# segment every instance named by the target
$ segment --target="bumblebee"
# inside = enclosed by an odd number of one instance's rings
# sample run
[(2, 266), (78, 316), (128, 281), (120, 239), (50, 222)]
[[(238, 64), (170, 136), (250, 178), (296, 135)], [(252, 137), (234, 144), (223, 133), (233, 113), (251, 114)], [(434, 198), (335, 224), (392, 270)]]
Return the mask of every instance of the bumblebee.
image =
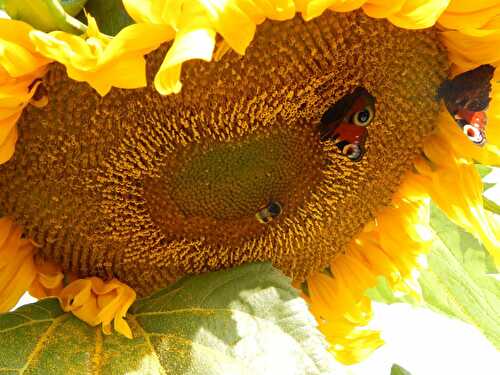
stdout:
[(276, 201), (270, 201), (267, 205), (261, 208), (255, 215), (258, 221), (263, 224), (266, 224), (270, 222), (275, 218), (281, 215), (282, 211), (282, 207), (280, 203)]

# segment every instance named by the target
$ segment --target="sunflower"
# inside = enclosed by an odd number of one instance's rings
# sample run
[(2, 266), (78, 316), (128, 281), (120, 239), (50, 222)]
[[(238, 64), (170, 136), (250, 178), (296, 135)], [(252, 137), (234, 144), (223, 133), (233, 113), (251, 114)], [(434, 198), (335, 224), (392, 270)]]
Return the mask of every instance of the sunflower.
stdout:
[[(358, 362), (383, 343), (378, 332), (363, 329), (371, 318), (371, 305), (364, 291), (376, 284), (378, 276), (385, 276), (392, 288), (419, 295), (414, 273), (430, 245), (429, 209), (431, 198), (451, 220), (476, 236), (500, 265), (499, 223), (483, 206), (483, 185), (474, 164), (500, 165), (500, 106), (497, 81), (493, 78), (486, 145), (480, 148), (469, 140), (435, 96), (444, 80), (484, 64), (495, 65), (500, 58), (497, 47), (500, 1), (473, 3), (460, 0), (383, 1), (241, 0), (123, 0), (130, 22), (106, 31), (104, 19), (94, 19), (90, 10), (68, 29), (33, 18), (22, 6), (6, 8), (13, 19), (0, 19), (1, 108), (0, 121), (0, 309), (7, 312), (27, 289), (36, 297), (57, 296), (64, 309), (110, 334), (113, 320), (117, 331), (129, 337), (133, 334), (124, 318), (136, 295), (146, 296), (186, 275), (234, 267), (247, 262), (268, 261), (295, 281), (336, 357), (344, 363)], [(365, 103), (353, 114), (363, 127), (363, 142), (359, 145), (325, 136), (324, 122), (340, 107), (360, 102)]]

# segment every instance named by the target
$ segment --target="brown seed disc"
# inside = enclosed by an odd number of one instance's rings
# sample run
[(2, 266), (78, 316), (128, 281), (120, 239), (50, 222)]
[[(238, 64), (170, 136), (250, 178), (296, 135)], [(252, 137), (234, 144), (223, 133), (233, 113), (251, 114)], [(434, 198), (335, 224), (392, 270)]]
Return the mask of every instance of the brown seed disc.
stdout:
[[(19, 121), (20, 137), (14, 158), (0, 167), (0, 207), (4, 214), (11, 215), (40, 246), (43, 255), (84, 276), (117, 277), (145, 294), (185, 274), (214, 270), (252, 261), (269, 260), (293, 278), (301, 279), (323, 268), (384, 205), (388, 204), (401, 178), (422, 146), (423, 138), (432, 131), (440, 108), (434, 96), (449, 67), (435, 30), (412, 31), (400, 29), (383, 20), (370, 19), (360, 12), (341, 14), (328, 12), (307, 23), (298, 17), (286, 22), (266, 22), (258, 28), (256, 36), (243, 58), (230, 51), (218, 62), (188, 62), (183, 68), (181, 94), (162, 97), (151, 87), (134, 90), (114, 89), (102, 99), (89, 85), (68, 79), (62, 66), (54, 64), (42, 81), (50, 102), (42, 109), (27, 107)], [(320, 142), (317, 125), (324, 111), (357, 86), (364, 86), (376, 99), (376, 118), (369, 126), (366, 153), (360, 162), (349, 161), (330, 141)], [(255, 216), (271, 202), (279, 202), (283, 212), (267, 224), (260, 223)], [(148, 73), (150, 82), (162, 59), (164, 50), (148, 55)]]

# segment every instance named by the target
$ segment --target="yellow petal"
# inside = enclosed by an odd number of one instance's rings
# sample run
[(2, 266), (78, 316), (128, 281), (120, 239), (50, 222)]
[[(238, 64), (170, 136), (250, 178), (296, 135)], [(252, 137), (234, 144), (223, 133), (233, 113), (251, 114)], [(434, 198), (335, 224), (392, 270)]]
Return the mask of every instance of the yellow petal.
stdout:
[(391, 1), (383, 0), (369, 0), (363, 7), (363, 9), (368, 16), (375, 18), (386, 18), (391, 15), (395, 14), (401, 10), (406, 1), (407, 0), (395, 0)]
[(10, 218), (6, 217), (1, 217), (0, 220), (0, 248), (1, 250), (7, 240), (11, 231), (12, 225), (13, 227), (13, 222)]
[(98, 310), (97, 304), (95, 298), (89, 298), (86, 303), (79, 307), (71, 311), (75, 316), (92, 326), (95, 326), (101, 323), (100, 322), (98, 316), (99, 308)]
[(210, 62), (215, 44), (215, 33), (212, 29), (199, 27), (178, 33), (173, 44), (169, 50), (155, 78), (154, 83), (156, 88), (160, 94), (165, 95), (172, 93), (178, 93), (181, 87), (180, 78), (181, 64), (186, 61), (193, 59), (202, 59)]
[(50, 296), (58, 296), (63, 288), (64, 275), (60, 266), (52, 262), (38, 258), (35, 259), (36, 275), (36, 279), (33, 285), (31, 286), (29, 291), (31, 295), (38, 298), (42, 298)]
[(18, 77), (29, 74), (42, 66), (47, 65), (47, 60), (39, 57), (21, 46), (19, 44), (0, 39), (0, 64), (8, 73), (11, 77)]
[(500, 266), (500, 223), (494, 216), (487, 213), (483, 206), (482, 192), (483, 186), (480, 176), (471, 161), (457, 157), (447, 138), (441, 132), (437, 132), (424, 144), (424, 150), (427, 157), (433, 165), (433, 169), (421, 168), (422, 162), (416, 165), (419, 173), (424, 177), (421, 181), (426, 187), (435, 203), (444, 211), (451, 220), (478, 238), (494, 258), (496, 264)]
[(500, 13), (500, 5), (497, 0), (481, 0), (477, 1), (463, 0), (452, 0), (448, 8), (438, 21), (443, 26), (449, 29), (476, 28), (481, 28), (484, 26)]
[(0, 292), (0, 312), (5, 312), (11, 310), (22, 296), (27, 291), (33, 280), (35, 275), (35, 271), (32, 254), (26, 254), (26, 255), (16, 272), (14, 277), (10, 279), (6, 288)]
[(419, 29), (433, 26), (444, 11), (445, 11), (449, 4), (450, 0), (407, 0), (398, 12), (387, 17), (388, 20), (397, 26), (408, 29)]
[(60, 302), (62, 307), (64, 311), (73, 311), (82, 306), (86, 304), (92, 303), (91, 284), (90, 280), (86, 279), (79, 279), (74, 281), (64, 288), (59, 297)]
[(16, 124), (21, 114), (20, 110), (15, 113), (7, 118), (1, 119), (0, 120), (0, 147), (2, 147), (7, 141), (9, 139), (12, 137), (12, 133), (16, 128)]
[(246, 13), (251, 20), (256, 24), (260, 24), (265, 17), (275, 20), (285, 20), (293, 18), (296, 12), (296, 6), (293, 0), (244, 0), (242, 1), (238, 1), (238, 5), (244, 13)]
[(106, 95), (112, 87), (129, 88), (133, 88), (144, 87), (146, 84), (146, 75), (138, 72), (145, 72), (145, 61), (143, 58), (137, 59), (136, 58), (128, 59), (124, 58), (123, 60), (118, 60), (113, 64), (109, 64), (100, 68), (94, 72), (88, 71), (88, 72), (72, 68), (71, 66), (67, 67), (68, 76), (77, 81), (83, 81), (87, 82), (102, 96)]
[(442, 33), (442, 40), (448, 51), (449, 57), (451, 61), (459, 66), (464, 70), (468, 70), (474, 68), (479, 65), (489, 63), (495, 65), (500, 61), (500, 52), (497, 45), (500, 40), (500, 29), (488, 30), (484, 30), (469, 28), (464, 28), (459, 31), (446, 31)]
[(172, 30), (161, 26), (150, 24), (136, 24), (125, 27), (115, 37), (111, 38), (99, 33), (94, 19), (88, 15), (89, 25), (87, 39), (74, 35), (58, 31), (47, 33), (34, 30), (30, 32), (30, 38), (39, 53), (66, 66), (69, 77), (75, 80), (87, 82), (98, 91), (101, 95), (105, 95), (112, 87), (129, 88), (144, 87), (146, 84), (144, 55), (149, 52), (159, 47), (161, 43), (172, 38), (173, 34)]
[(7, 19), (0, 19), (0, 39), (14, 43), (25, 49), (29, 50), (31, 53), (35, 53), (35, 49), (29, 37), (29, 33), (33, 30), (33, 27), (28, 24), (24, 22), (15, 20)]
[[(238, 53), (243, 54), (255, 34), (256, 25), (239, 6), (237, 6), (235, 1), (227, 0), (223, 1), (215, 0), (199, 0), (204, 7), (208, 18), (209, 23), (217, 32), (221, 34), (226, 42)], [(211, 53), (208, 59), (210, 61)], [(194, 17), (190, 15), (189, 17)]]
[[(132, 338), (132, 334), (127, 322), (123, 319), (126, 315), (127, 311), (136, 298), (135, 292), (129, 287), (115, 279), (108, 281), (104, 281), (96, 276), (83, 279), (75, 279), (68, 284), (58, 295), (61, 305), (64, 311), (69, 311), (82, 320), (93, 326), (102, 324), (102, 329), (105, 334), (112, 334), (111, 322), (114, 321), (115, 330), (129, 338)], [(35, 294), (37, 291), (37, 284), (34, 287)]]
[(116, 56), (144, 55), (158, 48), (163, 42), (173, 39), (175, 31), (162, 25), (146, 24), (133, 24), (121, 30), (109, 43), (104, 51), (103, 62), (111, 62), (115, 63)]
[(349, 365), (361, 362), (367, 358), (378, 348), (385, 343), (380, 337), (380, 333), (376, 331), (366, 330), (360, 330), (354, 332), (343, 342), (336, 344), (331, 350), (339, 361), (345, 365)]
[(365, 0), (311, 0), (313, 1), (303, 2), (305, 6), (302, 6), (305, 8), (302, 12), (304, 19), (307, 20), (320, 16), (326, 9), (330, 9), (334, 11), (341, 12), (348, 12), (359, 8), (367, 1)]
[(34, 279), (36, 274), (33, 259), (35, 250), (33, 245), (30, 241), (21, 239), (21, 228), (15, 225), (11, 219), (4, 218), (0, 220), (0, 312), (9, 311), (17, 302), (30, 286)]

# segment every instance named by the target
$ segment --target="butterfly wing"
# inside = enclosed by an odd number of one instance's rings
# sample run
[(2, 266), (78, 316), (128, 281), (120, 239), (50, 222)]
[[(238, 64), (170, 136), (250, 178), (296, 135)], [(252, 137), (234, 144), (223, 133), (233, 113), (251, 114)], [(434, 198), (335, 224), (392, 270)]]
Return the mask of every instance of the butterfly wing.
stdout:
[(340, 149), (344, 155), (348, 156), (350, 160), (356, 161), (360, 160), (364, 153), (364, 144), (368, 135), (368, 131), (366, 127), (359, 126), (354, 124), (350, 122), (343, 122), (338, 126), (336, 135), (338, 141), (337, 145)]
[[(487, 122), (486, 111), (490, 102), (491, 82), (495, 69), (492, 65), (486, 64), (474, 69), (460, 74), (450, 80), (445, 80), (438, 90), (438, 98), (443, 99), (448, 111), (467, 136), (476, 144), (480, 145), (484, 144), (485, 138), (485, 130)], [(476, 133), (472, 139), (470, 135), (473, 130), (467, 127), (467, 131), (465, 130), (466, 125), (472, 126), (481, 132), (484, 139), (479, 143)], [(473, 118), (476, 122), (471, 122)]]
[[(364, 87), (357, 87), (352, 93), (345, 96), (327, 110), (323, 116), (319, 127), (321, 141), (332, 140), (342, 153), (354, 161), (360, 160), (364, 153), (364, 144), (368, 134), (367, 126), (371, 121), (375, 113), (374, 105), (375, 99)], [(370, 106), (370, 111), (364, 113), (360, 112)], [(363, 117), (354, 118), (362, 113)]]
[(356, 97), (351, 93), (343, 97), (327, 110), (323, 115), (320, 122), (318, 128), (320, 135), (320, 140), (324, 141), (333, 137), (336, 129), (346, 116), (355, 101)]
[(485, 144), (486, 140), (485, 127), (486, 129), (487, 118), (486, 113), (482, 111), (476, 112), (469, 111), (465, 109), (460, 109), (455, 116), (455, 120), (469, 140), (475, 144), (481, 146)]

